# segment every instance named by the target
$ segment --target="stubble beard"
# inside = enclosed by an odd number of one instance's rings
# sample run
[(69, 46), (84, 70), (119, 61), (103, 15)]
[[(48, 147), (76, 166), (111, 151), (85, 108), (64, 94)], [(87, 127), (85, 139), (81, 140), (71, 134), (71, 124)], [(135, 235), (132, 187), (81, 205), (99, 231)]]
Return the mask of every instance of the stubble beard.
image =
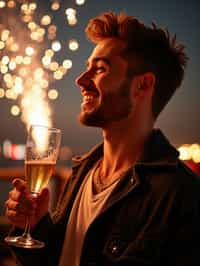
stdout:
[(131, 111), (132, 107), (132, 103), (130, 97), (130, 87), (131, 81), (130, 79), (126, 79), (115, 92), (109, 93), (106, 94), (102, 97), (101, 102), (93, 111), (89, 112), (81, 111), (78, 118), (80, 123), (87, 126), (98, 127), (103, 128), (113, 122), (119, 121), (122, 119), (127, 118)]

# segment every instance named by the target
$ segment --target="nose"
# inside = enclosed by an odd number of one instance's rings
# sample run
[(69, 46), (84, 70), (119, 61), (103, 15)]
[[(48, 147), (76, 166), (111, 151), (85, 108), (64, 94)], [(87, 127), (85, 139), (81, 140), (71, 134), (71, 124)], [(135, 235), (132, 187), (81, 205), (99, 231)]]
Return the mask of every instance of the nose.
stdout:
[(89, 86), (90, 82), (91, 84), (91, 79), (88, 72), (86, 71), (82, 73), (76, 78), (76, 79), (75, 81), (78, 86), (82, 86), (85, 87)]

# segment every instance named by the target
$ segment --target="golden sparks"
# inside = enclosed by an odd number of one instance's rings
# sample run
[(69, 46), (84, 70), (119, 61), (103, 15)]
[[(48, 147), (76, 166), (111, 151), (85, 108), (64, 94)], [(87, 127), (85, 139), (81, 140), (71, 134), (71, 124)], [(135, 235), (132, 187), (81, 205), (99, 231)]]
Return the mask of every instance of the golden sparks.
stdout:
[[(69, 7), (62, 10), (64, 8), (59, 0), (52, 0), (49, 6), (49, 10), (42, 13), (42, 9), (39, 1), (34, 1), (8, 0), (6, 1), (0, 0), (1, 21), (0, 26), (0, 73), (2, 77), (0, 92), (0, 99), (6, 98), (17, 103), (11, 106), (10, 111), (11, 115), (21, 118), (28, 128), (31, 123), (44, 124), (50, 126), (52, 125), (52, 113), (49, 100), (56, 100), (59, 94), (58, 90), (51, 88), (57, 80), (62, 80), (72, 67), (73, 63), (71, 59), (65, 58), (60, 59), (59, 52), (76, 51), (79, 47), (79, 42), (75, 39), (68, 40), (68, 45), (63, 45), (67, 41), (58, 39), (59, 28), (57, 27), (55, 18), (58, 14), (62, 13), (67, 20), (68, 25), (72, 26), (76, 25), (78, 21), (77, 16), (78, 10), (74, 8)], [(82, 0), (74, 0), (76, 5), (82, 5), (86, 2)]]

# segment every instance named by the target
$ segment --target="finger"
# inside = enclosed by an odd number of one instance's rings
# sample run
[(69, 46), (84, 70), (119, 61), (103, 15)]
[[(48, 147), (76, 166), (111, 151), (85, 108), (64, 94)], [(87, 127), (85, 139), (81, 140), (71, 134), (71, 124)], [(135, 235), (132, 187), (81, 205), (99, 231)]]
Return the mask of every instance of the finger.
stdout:
[(15, 210), (16, 211), (19, 205), (19, 202), (17, 201), (15, 201), (11, 199), (7, 200), (5, 203), (6, 207), (10, 210)]
[(12, 185), (17, 189), (15, 190), (21, 191), (21, 192), (26, 190), (26, 182), (24, 180), (17, 178), (13, 180)]
[(15, 188), (9, 192), (9, 198), (15, 201), (20, 201), (26, 199), (30, 200), (29, 201), (31, 200), (31, 196), (30, 195), (26, 189), (24, 191), (20, 191)]
[(7, 208), (6, 211), (6, 217), (10, 220), (17, 217), (17, 214), (15, 210), (11, 210)]
[(44, 188), (41, 192), (36, 199), (37, 203), (38, 204), (45, 201), (49, 201), (50, 193), (48, 188)]
[(35, 211), (35, 204), (31, 202), (28, 203), (28, 204), (25, 202), (19, 203), (21, 202), (11, 200), (10, 198), (7, 202), (6, 200), (6, 206), (9, 211), (15, 211), (17, 215), (21, 215), (22, 214), (28, 216), (33, 215)]
[(19, 191), (15, 189), (17, 188), (15, 188), (9, 192), (9, 199), (11, 199), (15, 201), (19, 201), (22, 196), (22, 193)]
[(6, 216), (9, 222), (14, 225), (18, 227), (23, 229), (25, 227), (26, 223), (27, 216), (26, 216), (22, 214), (20, 214), (20, 215), (15, 212), (17, 211), (11, 210), (7, 210), (6, 212)]

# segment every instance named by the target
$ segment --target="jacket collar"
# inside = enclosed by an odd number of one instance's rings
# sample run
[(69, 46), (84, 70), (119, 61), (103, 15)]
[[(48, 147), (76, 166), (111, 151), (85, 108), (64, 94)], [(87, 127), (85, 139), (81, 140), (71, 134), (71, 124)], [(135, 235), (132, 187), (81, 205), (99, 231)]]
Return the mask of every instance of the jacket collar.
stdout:
[(139, 159), (138, 164), (141, 164), (145, 166), (157, 166), (155, 167), (162, 166), (176, 166), (178, 162), (179, 153), (169, 142), (160, 129), (154, 129), (151, 134), (145, 145), (143, 153), (140, 160)]
[[(177, 166), (179, 153), (169, 142), (165, 136), (163, 134), (160, 129), (153, 129), (153, 130), (146, 142), (141, 158), (136, 164), (137, 165), (147, 167), (160, 167), (164, 166), (175, 167)], [(94, 156), (98, 159), (103, 156), (103, 143), (100, 143), (92, 148), (90, 151), (82, 155), (76, 156), (72, 158), (73, 162), (78, 163), (80, 163), (87, 159), (88, 159)]]

